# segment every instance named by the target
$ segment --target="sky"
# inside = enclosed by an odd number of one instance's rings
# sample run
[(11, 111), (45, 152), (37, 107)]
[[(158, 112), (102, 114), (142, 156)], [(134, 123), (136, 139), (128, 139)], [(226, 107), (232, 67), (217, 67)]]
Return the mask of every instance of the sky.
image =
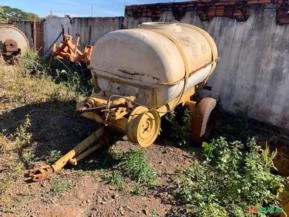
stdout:
[(51, 14), (59, 16), (69, 15), (73, 17), (81, 17), (94, 16), (98, 17), (113, 16), (122, 16), (124, 13), (124, 9), (125, 5), (136, 4), (154, 3), (163, 2), (179, 2), (183, 0), (35, 0), (0, 0), (0, 5), (4, 5), (18, 8), (27, 12), (33, 12), (41, 17), (45, 17)]

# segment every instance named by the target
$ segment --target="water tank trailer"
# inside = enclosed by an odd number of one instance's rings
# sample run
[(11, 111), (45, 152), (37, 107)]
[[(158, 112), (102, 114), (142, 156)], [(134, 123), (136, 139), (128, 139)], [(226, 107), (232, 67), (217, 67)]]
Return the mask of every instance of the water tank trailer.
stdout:
[[(218, 57), (216, 44), (210, 35), (205, 31), (195, 26), (179, 23), (151, 23), (142, 23), (139, 28), (114, 31), (107, 34), (97, 41), (93, 50), (91, 66), (94, 83), (101, 91), (77, 105), (77, 110), (81, 112), (83, 116), (97, 121), (127, 134), (129, 140), (144, 147), (151, 146), (159, 134), (161, 117), (175, 108), (179, 104), (190, 106), (191, 110), (198, 104), (190, 99), (200, 88), (204, 86), (215, 69)], [(204, 124), (200, 117), (194, 125), (198, 132), (194, 132), (195, 137), (201, 137), (206, 127), (207, 117)], [(202, 104), (208, 114), (215, 105), (215, 99), (205, 98)]]
[[(216, 104), (216, 99), (206, 97), (199, 102), (191, 99), (205, 85), (216, 67), (218, 56), (216, 44), (210, 35), (205, 31), (195, 26), (179, 23), (142, 23), (138, 28), (114, 31), (105, 35), (95, 43), (90, 64), (93, 81), (99, 92), (89, 97), (85, 100), (77, 104), (77, 109), (83, 116), (96, 121), (106, 126), (114, 128), (126, 134), (129, 140), (143, 147), (147, 147), (153, 144), (160, 132), (161, 117), (173, 110), (179, 105), (187, 105), (192, 113), (192, 135), (195, 140), (202, 138), (205, 133), (209, 116)], [(68, 162), (73, 165), (100, 147), (100, 144), (92, 145), (104, 133), (104, 126), (93, 133), (52, 165), (45, 166), (30, 171), (30, 175), (34, 181), (40, 181), (46, 178), (52, 173), (61, 170)]]

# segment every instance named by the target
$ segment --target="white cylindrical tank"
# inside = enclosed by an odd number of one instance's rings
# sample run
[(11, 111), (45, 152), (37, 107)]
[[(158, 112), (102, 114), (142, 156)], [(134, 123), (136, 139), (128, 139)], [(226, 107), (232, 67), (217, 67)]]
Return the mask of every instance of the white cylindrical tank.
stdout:
[(191, 25), (178, 23), (144, 23), (136, 29), (121, 30), (110, 32), (97, 41), (94, 48), (91, 65), (94, 78), (97, 80), (97, 84), (105, 96), (117, 95), (130, 96), (136, 96), (136, 102), (149, 107), (159, 107), (166, 104), (171, 100), (177, 97), (186, 90), (205, 81), (211, 74), (215, 68), (218, 56), (216, 44), (209, 34), (200, 28)]

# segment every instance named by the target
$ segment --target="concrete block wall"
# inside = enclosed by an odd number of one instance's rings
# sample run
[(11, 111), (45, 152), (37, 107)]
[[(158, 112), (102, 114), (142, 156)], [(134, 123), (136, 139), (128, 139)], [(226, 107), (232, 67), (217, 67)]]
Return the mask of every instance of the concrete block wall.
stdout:
[(43, 54), (43, 48), (44, 44), (43, 39), (44, 32), (43, 31), (43, 22), (41, 21), (16, 21), (11, 24), (23, 31), (27, 37), (28, 38), (30, 47), (35, 49), (36, 50), (41, 54)]
[(29, 41), (30, 46), (33, 47), (34, 43), (33, 36), (33, 22), (29, 21), (17, 21), (12, 24), (24, 32), (27, 37)]
[(26, 21), (17, 21), (12, 24), (17, 27), (24, 32), (29, 40), (30, 46), (34, 48), (42, 53), (47, 56), (49, 54), (51, 45), (55, 42), (59, 43), (62, 39), (62, 37), (59, 37), (63, 29), (65, 34), (70, 34), (75, 37), (78, 33), (81, 37), (80, 44), (83, 46), (89, 44), (94, 44), (100, 37), (106, 33), (114, 30), (121, 29), (123, 26), (124, 17), (107, 17), (79, 18), (61, 17), (57, 17), (51, 16), (40, 22)]
[[(102, 36), (106, 33), (115, 30), (122, 28), (124, 17), (120, 17), (90, 18), (86, 18), (54, 17), (49, 17), (45, 19), (43, 26), (45, 34), (44, 35), (44, 50), (46, 55), (49, 51), (49, 48), (61, 33), (63, 28), (65, 34), (70, 34), (75, 37), (77, 33), (81, 36), (80, 43), (83, 46), (89, 44), (93, 44)], [(56, 41), (59, 42), (62, 40), (62, 36)]]

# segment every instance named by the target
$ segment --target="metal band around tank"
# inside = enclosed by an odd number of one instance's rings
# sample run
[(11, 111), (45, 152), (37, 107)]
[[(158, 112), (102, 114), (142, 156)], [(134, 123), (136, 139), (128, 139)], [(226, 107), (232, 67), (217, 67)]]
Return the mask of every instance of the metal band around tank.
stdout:
[[(185, 69), (184, 84), (181, 92), (179, 96), (179, 99), (173, 107), (176, 107), (180, 102), (185, 92), (185, 90), (190, 73), (189, 70), (188, 61), (187, 59), (184, 51), (183, 48), (179, 42), (175, 37), (168, 33), (165, 33), (161, 31), (159, 31), (155, 29), (148, 29), (148, 30), (159, 34), (165, 37), (174, 43), (176, 47), (180, 53), (184, 63)], [(157, 100), (157, 97), (155, 96), (152, 97), (156, 100)], [(154, 94), (156, 94), (155, 92), (154, 90)]]
[(179, 24), (188, 28), (190, 28), (198, 32), (206, 39), (209, 44), (210, 48), (211, 46), (212, 56), (212, 67), (210, 72), (208, 76), (204, 82), (202, 83), (207, 83), (208, 80), (211, 75), (215, 69), (216, 67), (216, 63), (218, 59), (218, 53), (216, 45), (211, 36), (206, 32), (202, 29), (195, 26), (183, 23), (181, 23)]

